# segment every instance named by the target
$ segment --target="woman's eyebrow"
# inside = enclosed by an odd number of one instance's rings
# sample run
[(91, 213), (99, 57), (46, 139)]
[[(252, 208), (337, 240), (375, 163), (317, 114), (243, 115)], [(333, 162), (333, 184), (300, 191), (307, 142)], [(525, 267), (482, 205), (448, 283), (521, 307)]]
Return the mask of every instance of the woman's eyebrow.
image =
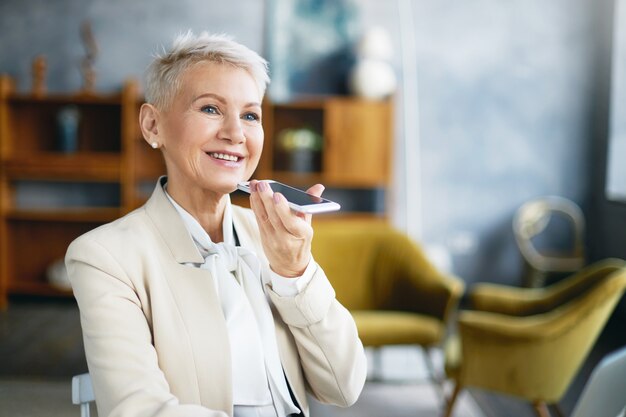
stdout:
[(244, 105), (245, 108), (254, 107), (261, 107), (261, 104), (257, 102), (249, 102)]
[(223, 97), (217, 94), (213, 93), (204, 93), (194, 97), (193, 102), (194, 102), (200, 99), (209, 97), (215, 99), (221, 103), (224, 104), (226, 103), (226, 99)]
[[(220, 95), (213, 93), (205, 93), (197, 96), (193, 98), (193, 102), (207, 97), (212, 98), (218, 101), (222, 104), (226, 104), (227, 100), (223, 97)], [(249, 102), (245, 104), (244, 105), (245, 108), (252, 107), (261, 107), (261, 104), (258, 102)]]

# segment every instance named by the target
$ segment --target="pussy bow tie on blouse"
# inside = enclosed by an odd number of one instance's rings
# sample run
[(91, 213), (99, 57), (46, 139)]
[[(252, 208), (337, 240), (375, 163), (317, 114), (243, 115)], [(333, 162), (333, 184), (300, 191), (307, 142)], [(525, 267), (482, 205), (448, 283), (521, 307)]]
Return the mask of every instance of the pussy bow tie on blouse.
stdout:
[(233, 403), (240, 405), (264, 405), (271, 404), (273, 398), (279, 416), (300, 412), (291, 399), (281, 364), (276, 340), (274, 323), (269, 299), (265, 293), (261, 275), (261, 268), (258, 258), (250, 250), (224, 243), (212, 244), (210, 248), (201, 248), (205, 261), (203, 267), (210, 270), (216, 282), (228, 329), (231, 351), (239, 349), (238, 360), (232, 362), (233, 374)]

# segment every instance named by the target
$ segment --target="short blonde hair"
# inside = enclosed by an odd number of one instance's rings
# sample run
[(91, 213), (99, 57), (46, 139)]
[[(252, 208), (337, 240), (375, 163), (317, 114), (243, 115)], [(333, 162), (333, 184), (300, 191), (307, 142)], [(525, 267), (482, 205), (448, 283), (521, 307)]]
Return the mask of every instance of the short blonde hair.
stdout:
[(196, 36), (189, 31), (176, 37), (170, 50), (165, 50), (161, 53), (156, 55), (146, 71), (145, 78), (146, 85), (145, 96), (147, 102), (160, 109), (166, 109), (171, 103), (175, 95), (180, 91), (182, 74), (192, 66), (201, 62), (212, 62), (231, 65), (248, 71), (255, 81), (262, 97), (264, 95), (269, 79), (267, 61), (255, 52), (224, 34), (211, 34), (203, 32)]

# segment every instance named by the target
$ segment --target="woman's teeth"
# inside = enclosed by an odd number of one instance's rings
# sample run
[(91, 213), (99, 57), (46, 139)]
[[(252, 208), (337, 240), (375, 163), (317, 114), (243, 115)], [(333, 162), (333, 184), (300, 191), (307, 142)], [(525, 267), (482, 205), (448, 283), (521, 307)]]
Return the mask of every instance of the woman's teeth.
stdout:
[(236, 162), (240, 159), (237, 156), (212, 152), (214, 153), (210, 153), (210, 156), (214, 158), (219, 159)]

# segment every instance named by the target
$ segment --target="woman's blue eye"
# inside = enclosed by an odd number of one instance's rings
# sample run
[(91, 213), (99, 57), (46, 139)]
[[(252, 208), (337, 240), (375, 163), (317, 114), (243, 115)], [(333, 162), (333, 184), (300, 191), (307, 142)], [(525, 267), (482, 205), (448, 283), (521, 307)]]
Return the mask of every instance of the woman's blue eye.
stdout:
[(201, 111), (203, 112), (211, 114), (217, 114), (218, 112), (216, 107), (209, 105), (201, 107)]
[(248, 121), (257, 121), (260, 119), (258, 115), (254, 113), (248, 113), (244, 114), (243, 118)]

